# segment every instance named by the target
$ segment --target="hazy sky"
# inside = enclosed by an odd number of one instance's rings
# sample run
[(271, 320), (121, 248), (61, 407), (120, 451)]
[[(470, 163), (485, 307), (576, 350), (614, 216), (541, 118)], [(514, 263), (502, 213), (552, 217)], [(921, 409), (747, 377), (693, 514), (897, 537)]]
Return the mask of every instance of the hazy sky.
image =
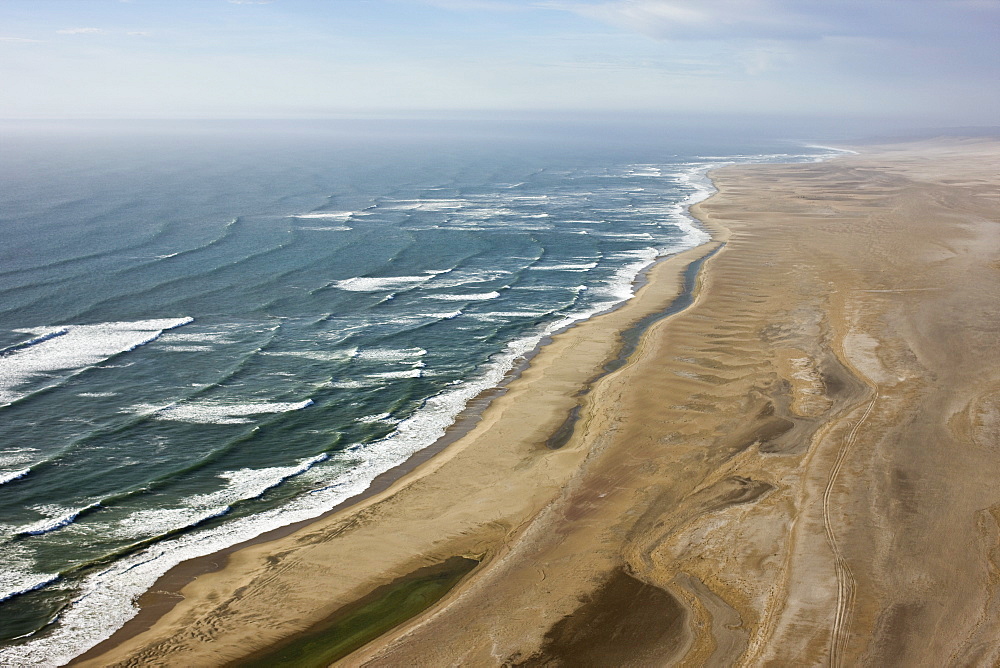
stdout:
[(363, 111), (390, 113), (417, 110), (545, 110), (689, 112), (887, 114), (945, 124), (997, 124), (1000, 107), (1000, 0), (0, 0), (0, 117), (318, 117)]

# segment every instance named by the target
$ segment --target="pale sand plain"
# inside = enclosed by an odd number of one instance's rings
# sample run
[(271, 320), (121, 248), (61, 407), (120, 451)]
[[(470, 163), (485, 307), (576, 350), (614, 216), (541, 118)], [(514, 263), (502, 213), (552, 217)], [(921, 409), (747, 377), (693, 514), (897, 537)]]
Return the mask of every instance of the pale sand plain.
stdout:
[[(739, 166), (712, 174), (720, 192), (694, 209), (714, 235), (713, 242), (655, 266), (647, 285), (624, 307), (568, 330), (543, 349), (468, 434), (382, 492), (285, 537), (234, 552), (223, 569), (200, 576), (181, 590), (183, 599), (146, 630), (127, 627), (81, 665), (214, 666), (252, 656), (398, 577), (460, 554), (482, 560), (478, 567), (437, 604), (342, 660), (342, 666), (470, 666), (993, 665), (1000, 661), (1000, 150), (1000, 140), (943, 140), (859, 148), (860, 154), (816, 164)], [(619, 347), (618, 333), (644, 315), (665, 309), (677, 295), (684, 266), (718, 248), (704, 263), (691, 307), (651, 325), (625, 366), (591, 383)], [(581, 403), (573, 436), (557, 451), (544, 445)]]

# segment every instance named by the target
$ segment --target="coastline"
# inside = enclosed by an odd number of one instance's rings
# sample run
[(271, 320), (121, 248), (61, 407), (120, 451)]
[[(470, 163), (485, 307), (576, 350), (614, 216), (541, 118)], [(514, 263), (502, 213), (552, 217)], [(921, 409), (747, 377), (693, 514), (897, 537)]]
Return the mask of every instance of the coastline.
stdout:
[[(646, 286), (621, 308), (579, 324), (552, 339), (467, 435), (378, 494), (281, 539), (239, 549), (221, 570), (199, 577), (182, 589), (185, 598), (155, 623), (80, 665), (106, 665), (119, 661), (182, 665), (220, 664), (252, 656), (405, 575), (458, 556), (481, 564), (435, 605), (343, 659), (343, 665), (572, 663), (583, 656), (609, 663), (655, 661), (716, 665), (780, 661), (843, 663), (998, 658), (988, 643), (1000, 624), (987, 599), (998, 578), (986, 568), (1000, 517), (1000, 494), (988, 439), (996, 432), (1000, 374), (975, 362), (999, 347), (990, 319), (1000, 313), (995, 234), (997, 142), (981, 140), (882, 146), (831, 163), (727, 167), (714, 174), (720, 193), (694, 207), (716, 240), (656, 265)], [(650, 324), (627, 363), (580, 393), (594, 369), (610, 360), (620, 332), (654, 304), (666, 309), (679, 292), (683, 267), (726, 240), (726, 248), (707, 261), (693, 305), (676, 316)], [(552, 451), (543, 444), (582, 405), (567, 443)], [(636, 642), (614, 640), (631, 631)], [(943, 623), (949, 638), (935, 636)]]
[[(516, 388), (522, 376), (551, 345), (569, 333), (624, 311), (611, 326), (602, 326), (602, 359), (590, 354), (586, 364), (594, 371), (567, 397), (575, 401), (590, 390), (593, 384), (625, 363), (622, 349), (628, 344), (616, 341), (644, 318), (653, 318), (646, 326), (673, 313), (672, 306), (693, 291), (694, 285), (684, 277), (692, 267), (697, 267), (724, 245), (724, 229), (699, 220), (710, 234), (709, 240), (693, 248), (659, 258), (639, 274), (634, 296), (588, 319), (574, 322), (544, 339), (511, 370), (499, 385), (488, 389), (471, 401), (458, 419), (437, 442), (413, 455), (404, 462), (377, 476), (366, 491), (348, 499), (318, 516), (280, 527), (213, 553), (181, 562), (164, 574), (138, 600), (139, 613), (109, 637), (70, 661), (68, 665), (88, 665), (91, 660), (105, 655), (152, 628), (183, 599), (182, 590), (198, 578), (227, 568), (234, 554), (246, 549), (283, 540), (314, 525), (332, 522), (384, 500), (420, 477), (421, 467), (428, 466), (447, 449), (470, 437), (493, 404), (503, 402), (512, 385)], [(644, 307), (632, 304), (646, 291), (652, 293), (649, 305)], [(569, 406), (566, 415), (579, 410), (580, 404)]]

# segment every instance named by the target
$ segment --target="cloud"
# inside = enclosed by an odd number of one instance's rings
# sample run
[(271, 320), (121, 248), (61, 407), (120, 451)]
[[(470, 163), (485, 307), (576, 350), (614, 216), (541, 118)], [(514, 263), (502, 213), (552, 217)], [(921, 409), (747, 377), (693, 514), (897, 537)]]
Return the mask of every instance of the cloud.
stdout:
[(103, 29), (90, 27), (83, 27), (79, 28), (62, 29), (55, 31), (59, 34), (101, 34), (105, 32)]
[(136, 36), (145, 37), (150, 35), (150, 33), (145, 31), (130, 31), (126, 33), (130, 36)]
[(0, 36), (0, 42), (28, 43), (39, 43), (42, 41), (40, 40), (26, 38), (12, 37), (4, 37)]
[(808, 1), (795, 3), (779, 0), (702, 0), (696, 3), (689, 0), (617, 0), (609, 2), (566, 3), (561, 7), (584, 16), (660, 39), (684, 40), (701, 39), (728, 39), (744, 37), (763, 39), (814, 39), (839, 29), (835, 22), (830, 22), (823, 11), (808, 11), (814, 4)]
[(864, 0), (685, 0), (551, 0), (550, 7), (567, 11), (659, 39), (678, 40), (720, 40), (743, 39), (784, 40), (816, 40), (831, 37), (874, 37), (901, 38), (922, 35), (953, 35), (983, 31), (990, 23), (995, 30), (1000, 3), (995, 0), (909, 0), (905, 2), (874, 2)]

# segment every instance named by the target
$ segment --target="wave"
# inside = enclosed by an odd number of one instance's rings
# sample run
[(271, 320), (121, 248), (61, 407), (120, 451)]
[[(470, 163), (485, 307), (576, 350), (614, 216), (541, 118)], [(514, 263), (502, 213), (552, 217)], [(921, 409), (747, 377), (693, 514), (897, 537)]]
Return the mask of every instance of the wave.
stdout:
[(208, 400), (198, 401), (191, 401), (163, 406), (140, 404), (134, 406), (129, 410), (135, 413), (152, 416), (156, 419), (201, 424), (243, 424), (253, 422), (247, 417), (264, 414), (289, 412), (303, 409), (314, 404), (311, 398), (298, 402), (227, 403)]
[(302, 226), (295, 229), (301, 230), (310, 231), (351, 231), (354, 229), (349, 226), (340, 225), (342, 226)]
[(529, 267), (530, 270), (539, 271), (562, 271), (585, 272), (597, 267), (598, 262), (590, 262), (592, 263), (572, 264), (544, 265), (540, 266), (537, 265)]
[[(19, 571), (6, 571), (0, 575), (0, 603), (17, 596), (38, 590), (60, 579), (60, 574), (48, 574), (26, 573)], [(12, 662), (6, 665), (23, 665)], [(2, 656), (2, 650), (0, 650), (0, 656)]]
[(55, 517), (51, 517), (20, 528), (15, 532), (14, 536), (19, 537), (34, 536), (47, 534), (62, 528), (76, 521), (80, 516), (91, 512), (101, 507), (101, 502), (95, 502), (84, 507), (71, 510)]
[[(175, 276), (158, 283), (146, 285), (142, 289), (127, 293), (117, 294), (90, 304), (86, 310), (80, 312), (77, 317), (82, 317), (99, 309), (104, 310), (117, 308), (119, 304), (132, 302), (139, 298), (149, 297), (156, 298), (171, 290), (175, 286), (195, 286), (202, 291), (191, 291), (171, 301), (161, 302), (161, 307), (167, 307), (173, 304), (184, 304), (196, 299), (206, 299), (214, 295), (229, 295), (236, 286), (227, 275), (236, 271), (234, 268), (256, 263), (266, 262), (265, 257), (283, 251), (291, 245), (293, 241), (287, 240), (272, 246), (261, 246), (263, 249), (226, 261), (214, 263), (200, 271), (194, 271)], [(238, 284), (239, 289), (244, 290), (274, 283), (282, 275), (274, 276), (268, 275), (268, 279), (256, 284), (246, 284), (245, 279)], [(258, 275), (254, 273), (249, 276)]]
[(520, 310), (518, 311), (500, 311), (481, 313), (472, 313), (468, 315), (473, 318), (478, 320), (489, 321), (501, 320), (513, 318), (538, 318), (552, 314), (553, 310)]
[(385, 384), (380, 380), (374, 379), (363, 380), (351, 379), (353, 380), (335, 381), (330, 381), (324, 385), (326, 387), (340, 389), (361, 389), (381, 386)]
[[(100, 250), (53, 261), (44, 259), (42, 264), (31, 266), (21, 266), (17, 268), (0, 271), (0, 276), (16, 275), (20, 278), (24, 278), (33, 273), (45, 272), (51, 275), (52, 269), (65, 269), (73, 265), (80, 265), (92, 260), (99, 260), (111, 257), (128, 257), (125, 253), (133, 253), (153, 245), (166, 231), (168, 224), (160, 224), (149, 233), (136, 237), (133, 243), (117, 247), (104, 246)], [(91, 223), (120, 214), (124, 214), (128, 205), (112, 207), (97, 215), (88, 215), (84, 219), (75, 221), (79, 229), (91, 229)], [(29, 285), (48, 285), (81, 278), (87, 276), (88, 268), (80, 266), (81, 272), (68, 275), (63, 271), (59, 272), (60, 278), (32, 283)], [(56, 208), (61, 208), (83, 201), (79, 200), (75, 202), (64, 202)], [(41, 258), (36, 253), (31, 255)], [(47, 218), (48, 214), (42, 214)]]
[(400, 420), (392, 418), (392, 414), (388, 412), (379, 414), (366, 416), (358, 418), (355, 421), (359, 423), (375, 423), (396, 424)]
[(371, 292), (392, 291), (409, 288), (426, 282), (432, 278), (427, 275), (418, 276), (378, 277), (356, 277), (335, 282), (331, 285), (342, 290), (356, 292)]
[(355, 356), (357, 359), (366, 360), (372, 360), (382, 362), (405, 362), (415, 360), (427, 354), (427, 350), (422, 348), (414, 347), (415, 348), (398, 349), (376, 348), (358, 351)]
[(390, 320), (387, 322), (401, 324), (411, 324), (416, 320), (432, 319), (433, 321), (448, 320), (455, 318), (463, 314), (462, 310), (428, 313), (419, 313), (412, 316), (406, 316), (402, 318)]
[(485, 293), (459, 294), (438, 294), (426, 295), (422, 298), (429, 299), (434, 299), (448, 301), (477, 301), (494, 299), (499, 297), (500, 293), (496, 291)]
[(485, 283), (508, 277), (515, 272), (510, 270), (492, 269), (467, 269), (461, 270), (457, 269), (452, 271), (444, 278), (436, 278), (426, 287), (435, 288), (450, 288), (459, 287), (472, 284)]
[(654, 237), (649, 232), (634, 233), (599, 232), (591, 232), (591, 234), (607, 238), (638, 239), (651, 239)]
[(28, 467), (20, 470), (9, 472), (0, 473), (0, 485), (3, 485), (13, 481), (24, 477), (30, 473), (32, 469)]
[[(67, 334), (70, 331), (65, 326), (47, 331), (44, 331), (37, 336), (25, 341), (11, 346), (0, 351), (0, 357), (9, 355), (15, 352), (44, 342), (53, 338)], [(12, 330), (18, 333), (37, 333), (39, 330), (31, 330), (22, 329), (18, 330)]]
[(453, 212), (450, 215), (456, 218), (480, 221), (488, 219), (493, 219), (505, 216), (513, 216), (517, 215), (516, 211), (507, 207), (487, 206), (482, 206), (474, 208), (467, 208)]
[(237, 343), (228, 332), (199, 332), (195, 331), (191, 332), (183, 332), (172, 331), (164, 333), (161, 343), (173, 342), (227, 344)]
[[(255, 330), (254, 332), (267, 335), (267, 340), (261, 343), (256, 349), (248, 351), (228, 368), (223, 370), (212, 382), (184, 389), (184, 395), (165, 405), (146, 405), (143, 411), (123, 411), (134, 413), (134, 418), (110, 427), (99, 429), (73, 439), (58, 451), (50, 454), (43, 461), (32, 464), (33, 469), (41, 471), (43, 467), (56, 466), (68, 461), (69, 456), (80, 447), (88, 443), (94, 443), (123, 434), (145, 420), (156, 418), (155, 412), (157, 408), (163, 408), (194, 400), (197, 396), (202, 396), (215, 390), (222, 384), (235, 378), (247, 368), (254, 356), (262, 351), (275, 337), (280, 327), (280, 323), (273, 326)], [(102, 369), (128, 367), (132, 364), (102, 364), (98, 368)], [(210, 460), (213, 456), (221, 454), (223, 450), (217, 450), (204, 461)], [(184, 471), (195, 470), (204, 464), (197, 464)], [(226, 328), (236, 328), (235, 324)]]
[[(219, 245), (229, 239), (242, 225), (243, 221), (238, 217), (231, 219), (223, 225), (221, 232), (218, 236), (200, 245), (165, 254), (162, 258), (157, 258), (154, 262), (158, 262), (165, 259), (171, 259), (179, 257), (183, 257), (209, 249)], [(124, 271), (132, 271), (154, 263), (152, 262), (136, 267), (130, 267)]]
[(392, 379), (415, 378), (423, 377), (424, 373), (421, 369), (416, 368), (407, 370), (367, 374), (365, 377), (375, 379)]
[(408, 211), (412, 210), (423, 211), (445, 211), (459, 209), (469, 203), (464, 199), (399, 199), (397, 200), (384, 200), (380, 205), (385, 205), (383, 208), (394, 210), (404, 210)]
[[(72, 325), (56, 328), (39, 328), (15, 330), (19, 332), (40, 334), (31, 340), (0, 352), (0, 403), (9, 404), (36, 392), (56, 386), (68, 378), (116, 355), (133, 350), (159, 338), (164, 331), (185, 325), (193, 321), (191, 317), (124, 322), (109, 322), (87, 325)], [(62, 375), (52, 383), (52, 377)]]
[(284, 482), (309, 470), (319, 463), (329, 459), (329, 454), (323, 453), (301, 460), (293, 465), (260, 469), (246, 468), (221, 472), (216, 477), (226, 481), (225, 486), (216, 491), (185, 498), (182, 506), (174, 508), (156, 508), (134, 512), (119, 522), (112, 531), (118, 537), (146, 538), (150, 535), (161, 535), (197, 525), (230, 512), (235, 504), (256, 499)]
[[(264, 356), (284, 356), (330, 362), (347, 360), (353, 358), (357, 353), (356, 349), (336, 351), (321, 350), (285, 351), (266, 351), (259, 353)], [(289, 375), (296, 375), (290, 373)]]
[(288, 218), (314, 220), (335, 220), (345, 222), (354, 216), (359, 214), (358, 212), (350, 211), (345, 211), (343, 212), (318, 212), (303, 214), (297, 214), (289, 216)]

